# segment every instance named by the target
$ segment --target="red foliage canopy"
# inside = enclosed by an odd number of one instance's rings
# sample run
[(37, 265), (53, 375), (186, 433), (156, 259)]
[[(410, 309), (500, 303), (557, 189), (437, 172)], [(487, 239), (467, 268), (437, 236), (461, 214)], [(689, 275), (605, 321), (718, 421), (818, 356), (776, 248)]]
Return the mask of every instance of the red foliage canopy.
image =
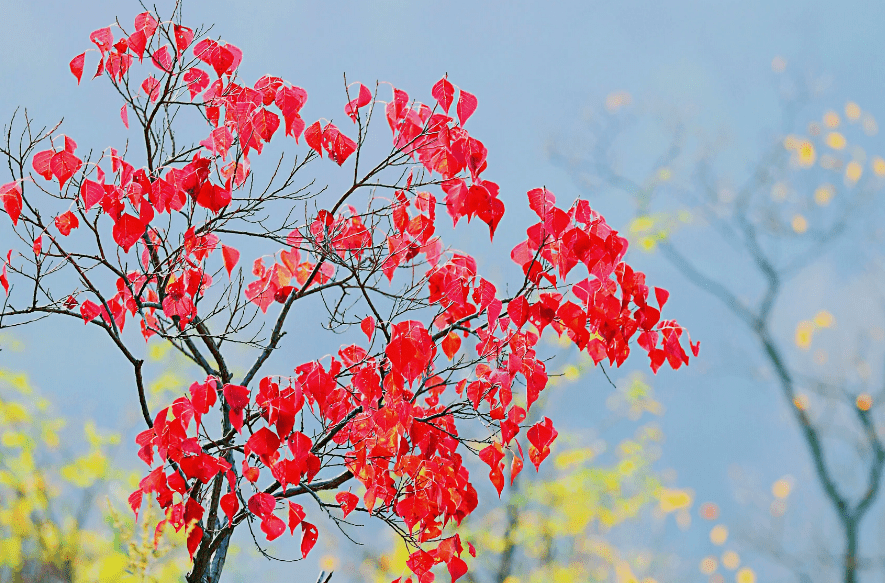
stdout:
[[(145, 494), (156, 498), (168, 514), (161, 523), (188, 530), (188, 546), (195, 563), (191, 578), (197, 581), (242, 520), (257, 520), (268, 541), (301, 527), (303, 557), (315, 546), (318, 532), (304, 508), (288, 499), (320, 490), (336, 490), (341, 519), (358, 510), (404, 525), (416, 547), (408, 565), (420, 582), (433, 580), (432, 565), (445, 562), (454, 581), (466, 572), (460, 535), (443, 536), (445, 525), (460, 522), (477, 507), (478, 497), (464, 460), (465, 442), (483, 442), (479, 454), (498, 493), (503, 489), (505, 457), (511, 457), (511, 483), (523, 466), (523, 443), (536, 469), (548, 455), (557, 434), (549, 417), (528, 426), (526, 418), (549, 379), (536, 345), (547, 326), (599, 362), (622, 365), (634, 340), (648, 354), (653, 371), (665, 363), (675, 369), (690, 362), (682, 344), (684, 329), (660, 314), (668, 295), (623, 261), (628, 245), (584, 199), (561, 206), (544, 187), (528, 191), (528, 206), (539, 218), (509, 255), (525, 274), (518, 292), (508, 297), (478, 271), (474, 257), (446, 249), (437, 228), (437, 207), (444, 207), (454, 224), (479, 218), (494, 236), (506, 210), (498, 184), (486, 178), (489, 150), (463, 127), (477, 109), (477, 98), (443, 78), (429, 91), (436, 105), (419, 103), (397, 88), (387, 103), (365, 85), (357, 83), (343, 110), (354, 126), (343, 131), (329, 121), (302, 119), (308, 92), (278, 77), (265, 76), (250, 84), (237, 74), (243, 53), (233, 45), (144, 12), (130, 31), (97, 30), (90, 35), (99, 59), (97, 73), (125, 91), (124, 124), (131, 108), (145, 136), (146, 164), (130, 163), (113, 148), (84, 163), (70, 137), (46, 135), (48, 147), (29, 155), (34, 173), (0, 187), (4, 207), (19, 235), (34, 242), (28, 266), (51, 261), (74, 269), (81, 284), (58, 300), (6, 311), (12, 316), (42, 311), (73, 315), (103, 328), (133, 364), (148, 428), (138, 436), (139, 456), (151, 469), (128, 500), (137, 514)], [(330, 325), (359, 325), (365, 335), (329, 356), (295, 365), (279, 374), (260, 376), (259, 371), (282, 337), (284, 320), (298, 300), (331, 290), (354, 299), (347, 310), (330, 310)], [(120, 334), (130, 319), (138, 321), (145, 340), (157, 335), (176, 346), (207, 373), (184, 395), (154, 414), (147, 413), (140, 362)], [(267, 227), (259, 218), (264, 209), (282, 208), (285, 216), (301, 198), (288, 192), (296, 170), (325, 155), (338, 166), (354, 164), (354, 184), (336, 199), (313, 198), (323, 210), (310, 212), (304, 224)], [(270, 144), (304, 135), (301, 158), (279, 188), (254, 188), (251, 161)], [(245, 329), (235, 318), (263, 319), (276, 303), (269, 340), (249, 341), (260, 353), (247, 375), (235, 383), (222, 350), (223, 343)], [(392, 133), (392, 148), (361, 175), (372, 112), (381, 105)], [(189, 149), (170, 142), (176, 118), (162, 113), (171, 107), (197, 109), (207, 122)], [(46, 222), (30, 210), (53, 183), (68, 207)], [(239, 269), (240, 246), (256, 238), (269, 253), (254, 260), (249, 281)], [(90, 274), (100, 269), (115, 276), (116, 288), (109, 290)], [(9, 294), (7, 269), (25, 275), (9, 254), (0, 281)], [(80, 82), (86, 53), (74, 58), (69, 67)], [(219, 305), (233, 314), (227, 326), (216, 316)], [(26, 183), (37, 191), (23, 213)], [(141, 83), (134, 75), (136, 61), (147, 70)], [(362, 497), (350, 491), (353, 478), (363, 487)], [(221, 433), (209, 431), (208, 419), (220, 424)], [(364, 193), (365, 211), (353, 206)]]

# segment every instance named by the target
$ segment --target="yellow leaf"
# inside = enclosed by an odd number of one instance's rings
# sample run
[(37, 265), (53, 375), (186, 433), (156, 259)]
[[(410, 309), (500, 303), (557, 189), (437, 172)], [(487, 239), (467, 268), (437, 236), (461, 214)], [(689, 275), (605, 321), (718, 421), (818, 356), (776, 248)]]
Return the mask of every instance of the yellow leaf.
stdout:
[(820, 206), (825, 206), (831, 201), (835, 194), (835, 189), (830, 184), (825, 184), (820, 186), (815, 190), (814, 195), (815, 202)]
[(172, 372), (165, 372), (152, 382), (149, 384), (148, 389), (152, 394), (156, 394), (168, 391), (175, 391), (181, 389), (185, 382), (181, 376)]
[(26, 446), (30, 442), (30, 437), (25, 433), (18, 431), (8, 431), (4, 432), (0, 441), (4, 447), (11, 448), (21, 448)]
[(163, 342), (161, 343), (151, 343), (148, 350), (148, 355), (151, 360), (156, 361), (162, 360), (164, 358), (171, 348), (171, 344), (167, 342)]
[(755, 574), (753, 570), (745, 567), (738, 572), (736, 578), (736, 583), (755, 583), (756, 578)]
[(722, 556), (722, 563), (724, 567), (730, 570), (734, 570), (739, 566), (740, 562), (740, 557), (736, 552), (732, 551), (725, 551)]
[(713, 527), (710, 532), (710, 539), (713, 544), (717, 545), (721, 545), (725, 543), (727, 539), (728, 535), (728, 530), (725, 526), (720, 524)]
[(840, 150), (846, 147), (847, 142), (845, 138), (841, 133), (837, 132), (830, 132), (827, 136), (826, 140), (829, 147), (836, 150)]
[(4, 417), (6, 423), (25, 423), (29, 422), (31, 418), (30, 415), (25, 407), (19, 403), (12, 402), (6, 404), (2, 411), (2, 417)]
[(640, 233), (651, 230), (654, 226), (655, 222), (650, 216), (640, 216), (633, 220), (630, 226), (630, 231), (635, 234)]
[(811, 142), (806, 140), (800, 143), (797, 148), (797, 160), (800, 167), (807, 168), (812, 167), (816, 160), (816, 152), (814, 146)]
[(105, 475), (108, 469), (108, 460), (99, 450), (95, 450), (90, 453), (61, 468), (60, 473), (64, 479), (81, 488), (89, 487)]
[(5, 538), (0, 540), (0, 566), (6, 566), (16, 570), (21, 565), (22, 559), (22, 544), (20, 538)]
[(807, 321), (802, 321), (797, 326), (795, 334), (795, 342), (797, 346), (803, 349), (809, 349), (812, 340), (814, 329), (814, 323)]
[(775, 482), (772, 486), (772, 494), (776, 497), (782, 499), (786, 498), (789, 496), (791, 489), (791, 484), (789, 478), (781, 478)]
[(667, 513), (690, 506), (692, 502), (691, 494), (684, 490), (666, 489), (662, 489), (660, 497), (660, 510)]
[(815, 316), (813, 321), (816, 326), (822, 328), (828, 328), (834, 325), (834, 318), (832, 314), (827, 311), (823, 310), (818, 312)]
[(637, 579), (633, 573), (631, 567), (627, 562), (622, 560), (617, 562), (615, 565), (616, 583), (638, 583)]
[(554, 464), (556, 468), (561, 470), (584, 463), (590, 460), (594, 457), (594, 453), (592, 449), (588, 448), (581, 448), (564, 452), (557, 455), (554, 459)]

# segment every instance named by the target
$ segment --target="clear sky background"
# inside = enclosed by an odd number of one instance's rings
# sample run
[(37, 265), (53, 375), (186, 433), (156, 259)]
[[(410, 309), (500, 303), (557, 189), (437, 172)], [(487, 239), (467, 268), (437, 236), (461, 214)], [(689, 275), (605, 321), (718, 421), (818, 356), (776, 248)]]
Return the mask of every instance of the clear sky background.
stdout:
[[(885, 121), (885, 83), (885, 4), (869, 1), (746, 0), (647, 2), (564, 2), (426, 2), (394, 0), (339, 2), (192, 0), (185, 4), (185, 22), (215, 24), (214, 32), (245, 51), (242, 73), (247, 79), (273, 73), (309, 90), (309, 115), (320, 116), (343, 107), (342, 74), (366, 84), (386, 80), (429, 102), (429, 87), (444, 74), (480, 99), (470, 130), (489, 147), (489, 177), (499, 183), (508, 208), (522, 207), (526, 190), (543, 184), (565, 201), (582, 194), (570, 175), (548, 159), (545, 145), (563, 135), (580, 138), (585, 110), (601, 110), (606, 96), (615, 91), (629, 91), (638, 113), (682, 122), (708, 135), (724, 132), (729, 141), (726, 172), (739, 176), (777, 131), (779, 81), (770, 69), (773, 57), (785, 58), (789, 73), (828, 82), (822, 103), (839, 110), (849, 98)], [(629, 255), (674, 295), (667, 309), (705, 343), (702, 357), (684, 374), (661, 373), (653, 383), (667, 410), (662, 425), (667, 438), (661, 463), (678, 471), (679, 483), (694, 488), (698, 500), (717, 500), (726, 519), (740, 523), (744, 509), (735, 499), (735, 468), (758, 480), (761, 490), (786, 473), (805, 481), (810, 474), (808, 457), (776, 391), (752, 374), (760, 361), (753, 345), (730, 339), (737, 322), (671, 270), (654, 267), (654, 256)], [(21, 104), (45, 124), (64, 116), (66, 131), (81, 144), (100, 149), (124, 140), (117, 99), (106, 83), (84, 79), (79, 88), (67, 68), (70, 59), (89, 47), (88, 33), (119, 18), (127, 23), (141, 10), (136, 2), (95, 0), (81, 2), (0, 0), (0, 117), (6, 118)], [(80, 325), (55, 323), (15, 332), (27, 349), (23, 352), (0, 351), (0, 367), (26, 369), (66, 414), (83, 413), (115, 426), (135, 404), (127, 367), (114, 353), (97, 348), (100, 338)], [(607, 390), (600, 375), (592, 375), (575, 393), (566, 418), (573, 427), (597, 418)], [(620, 192), (604, 190), (590, 194), (591, 204), (624, 229), (631, 207)], [(707, 553), (706, 535), (673, 533), (672, 547), (692, 562)], [(628, 146), (638, 160), (651, 160), (660, 150), (661, 134), (638, 132)], [(814, 483), (808, 483), (802, 514), (832, 521)], [(784, 573), (760, 562), (760, 580), (775, 580)], [(489, 253), (508, 254), (511, 240), (506, 233)], [(515, 229), (526, 224), (519, 210), (504, 221)], [(785, 321), (802, 310), (793, 305), (782, 310)], [(291, 338), (293, 354), (310, 344)], [(820, 292), (809, 303), (810, 309), (828, 296)], [(309, 577), (314, 565), (298, 569), (299, 577)], [(802, 276), (810, 289), (820, 274)], [(160, 11), (167, 14), (171, 2), (160, 1)], [(877, 508), (871, 521), (881, 522), (882, 510)]]

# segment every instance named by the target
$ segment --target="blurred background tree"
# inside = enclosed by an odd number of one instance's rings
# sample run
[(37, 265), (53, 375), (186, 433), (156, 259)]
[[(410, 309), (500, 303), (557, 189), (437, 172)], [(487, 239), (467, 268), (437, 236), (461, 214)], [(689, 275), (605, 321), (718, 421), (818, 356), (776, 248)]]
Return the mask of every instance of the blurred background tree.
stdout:
[[(780, 85), (781, 126), (765, 131), (757, 154), (749, 161), (729, 150), (731, 143), (720, 134), (711, 138), (671, 111), (662, 116), (634, 111), (629, 93), (611, 93), (602, 112), (589, 116), (581, 134), (550, 143), (550, 157), (568, 171), (581, 188), (596, 194), (628, 195), (632, 205), (631, 237), (641, 248), (660, 255), (700, 293), (712, 296), (726, 308), (732, 320), (718, 325), (725, 356), (706, 370), (711, 384), (737, 371), (758, 385), (779, 390), (811, 464), (811, 477), (833, 514), (823, 517), (802, 513), (790, 528), (784, 516), (791, 481), (775, 481), (766, 518), (756, 515), (744, 529), (743, 543), (792, 572), (785, 580), (856, 582), (864, 572), (872, 580), (884, 566), (874, 521), (866, 520), (879, 501), (885, 457), (882, 375), (873, 372), (883, 366), (883, 287), (881, 191), (885, 180), (885, 159), (866, 150), (880, 148), (875, 117), (850, 100), (836, 112), (818, 77), (786, 73), (786, 61), (777, 57), (771, 64)], [(657, 122), (660, 146), (654, 158), (636, 160), (635, 126)], [(686, 293), (674, 280), (670, 291)]]

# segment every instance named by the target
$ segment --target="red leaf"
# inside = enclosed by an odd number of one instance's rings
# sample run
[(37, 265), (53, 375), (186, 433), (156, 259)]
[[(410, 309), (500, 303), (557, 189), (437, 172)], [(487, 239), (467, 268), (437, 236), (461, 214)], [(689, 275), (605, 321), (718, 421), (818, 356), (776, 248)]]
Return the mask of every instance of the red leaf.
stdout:
[(274, 452), (276, 452), (280, 445), (280, 439), (275, 433), (266, 427), (262, 427), (250, 437), (245, 446), (245, 451), (253, 453), (261, 458), (267, 465), (271, 465), (267, 461)]
[(430, 571), (434, 564), (434, 557), (427, 552), (420, 548), (412, 553), (406, 563), (410, 570), (418, 576), (420, 581), (425, 581), (430, 580), (428, 575), (432, 575)]
[(276, 498), (271, 494), (260, 492), (251, 496), (247, 503), (248, 508), (251, 513), (259, 517), (263, 518), (273, 513), (276, 505)]
[(135, 516), (136, 522), (138, 518), (138, 513), (141, 507), (143, 500), (143, 492), (140, 488), (134, 492), (128, 497), (128, 502), (131, 509), (132, 509)]
[(304, 104), (307, 100), (307, 94), (305, 90), (299, 87), (280, 87), (276, 92), (274, 98), (274, 102), (286, 118), (288, 118), (299, 113)]
[(192, 100), (210, 84), (210, 78), (206, 72), (196, 67), (192, 67), (184, 74), (183, 79), (188, 85), (190, 96)]
[(81, 187), (80, 191), (86, 212), (94, 205), (99, 203), (105, 195), (105, 191), (101, 184), (87, 179), (86, 179), (81, 183)]
[(165, 73), (170, 73), (172, 69), (172, 60), (169, 54), (167, 45), (163, 45), (152, 54), (151, 58), (154, 65), (159, 69)]
[(148, 12), (143, 12), (136, 16), (134, 21), (135, 29), (139, 31), (143, 31), (147, 37), (151, 37), (157, 29), (158, 24), (155, 18)]
[(538, 215), (541, 220), (545, 220), (550, 212), (555, 206), (555, 196), (545, 188), (538, 188), (530, 190), (527, 194), (530, 208)]
[(191, 560), (193, 560), (194, 555), (203, 537), (203, 529), (199, 526), (194, 524), (187, 537), (187, 547)]
[(69, 66), (72, 73), (76, 78), (79, 84), (81, 80), (85, 62), (85, 52), (71, 59)]
[(466, 564), (463, 560), (456, 556), (452, 556), (447, 566), (450, 574), (452, 583), (467, 573), (468, 569)]
[(55, 225), (63, 236), (68, 236), (72, 229), (79, 227), (79, 222), (77, 217), (70, 211), (68, 211), (55, 218)]
[[(322, 143), (326, 151), (331, 159), (341, 166), (346, 160), (356, 149), (356, 143), (352, 140), (340, 132), (332, 123), (328, 123), (323, 130), (322, 137)], [(308, 134), (305, 134), (306, 139)]]
[(278, 303), (285, 304), (289, 296), (295, 288), (292, 286), (285, 286), (280, 288), (275, 292), (274, 296), (274, 300)]
[(62, 151), (53, 155), (49, 164), (52, 174), (56, 176), (60, 183), (60, 188), (63, 188), (66, 181), (76, 172), (82, 167), (82, 161), (71, 153), (67, 151)]
[(33, 242), (32, 248), (35, 255), (39, 256), (42, 250), (42, 235), (36, 238)]
[(303, 520), (301, 523), (303, 533), (302, 536), (301, 547), (302, 557), (305, 559), (316, 543), (318, 536), (318, 532), (317, 527)]
[(495, 487), (500, 498), (503, 487), (504, 480), (502, 471), (503, 465), (502, 461), (504, 454), (499, 443), (493, 443), (479, 452), (479, 459), (489, 465), (490, 469), (489, 477), (491, 482)]
[(123, 105), (120, 111), (120, 115), (125, 127), (129, 130), (128, 114), (128, 110), (127, 105)]
[(521, 328), (528, 318), (529, 312), (529, 306), (527, 300), (522, 296), (518, 296), (509, 302), (507, 310), (509, 316), (511, 320), (517, 328)]
[(109, 26), (93, 31), (90, 35), (90, 39), (99, 49), (103, 53), (106, 51), (110, 50), (114, 43), (113, 35)]
[(179, 56), (189, 47), (194, 37), (194, 33), (192, 29), (184, 26), (176, 25), (174, 27), (174, 34), (176, 42), (176, 48)]
[(52, 173), (50, 165), (51, 160), (55, 153), (53, 150), (47, 150), (36, 153), (32, 159), (32, 166), (37, 173), (47, 180), (51, 180), (52, 176)]
[(200, 189), (196, 199), (198, 205), (208, 209), (217, 214), (230, 203), (232, 198), (230, 190), (223, 187), (206, 182)]
[(229, 526), (232, 526), (232, 521), (239, 508), (239, 504), (237, 496), (235, 492), (229, 492), (221, 497), (220, 504), (221, 508), (227, 516), (229, 520)]
[(335, 496), (335, 500), (342, 506), (343, 516), (345, 519), (351, 511), (352, 512), (359, 500), (358, 496), (350, 492), (340, 492)]
[(662, 309), (668, 299), (670, 294), (667, 290), (661, 288), (655, 287), (654, 289), (657, 302), (660, 310)]
[(350, 101), (345, 107), (345, 113), (356, 123), (359, 114), (358, 110), (371, 102), (372, 96), (371, 91), (364, 85), (360, 83), (360, 87), (358, 97)]
[(454, 86), (448, 81), (446, 77), (442, 77), (433, 87), (431, 93), (438, 103), (447, 114), (454, 100)]
[(152, 76), (148, 77), (142, 82), (141, 87), (149, 98), (152, 102), (159, 100), (161, 82)]
[(394, 370), (403, 375), (410, 384), (423, 373), (431, 361), (434, 349), (430, 336), (421, 322), (413, 320), (397, 323), (394, 327), (391, 341), (386, 348), (385, 352)]
[(294, 530), (302, 521), (305, 517), (305, 512), (300, 504), (289, 502), (289, 510), (288, 525), (290, 529), (290, 533), (294, 535)]
[(0, 273), (0, 284), (4, 289), (5, 294), (8, 296), (9, 288), (9, 284), (7, 276), (7, 268), (11, 260), (11, 256), (12, 250), (8, 251), (6, 260)]
[(99, 77), (105, 72), (104, 59), (100, 59), (98, 66), (95, 73), (93, 77), (93, 79), (95, 79)]
[(516, 478), (522, 470), (524, 466), (523, 458), (514, 454), (512, 459), (511, 468), (511, 486)]
[(309, 437), (299, 431), (295, 431), (289, 438), (288, 443), (289, 448), (293, 455), (294, 460), (300, 464), (308, 458), (311, 453), (312, 441)]
[(461, 337), (452, 329), (442, 342), (442, 347), (444, 352), (451, 361), (459, 349), (461, 344)]
[(222, 253), (225, 267), (230, 277), (232, 270), (237, 263), (239, 259), (240, 254), (238, 250), (234, 248), (226, 246), (222, 244)]
[(234, 55), (225, 47), (217, 46), (212, 54), (210, 63), (219, 77), (228, 71), (233, 65), (235, 60)]
[(286, 526), (285, 522), (274, 514), (268, 514), (261, 522), (261, 529), (265, 534), (268, 541), (271, 541), (277, 538), (285, 532)]
[(364, 333), (367, 337), (370, 343), (373, 337), (375, 328), (375, 320), (373, 316), (368, 316), (362, 320), (361, 324), (361, 328)]
[(322, 158), (322, 150), (323, 132), (319, 121), (312, 124), (304, 130), (304, 137), (307, 145), (318, 153)]
[(14, 227), (17, 223), (22, 209), (22, 195), (21, 190), (17, 183), (13, 182), (0, 186), (0, 196), (3, 200), (3, 207), (12, 220)]
[(351, 139), (343, 134), (339, 133), (336, 137), (332, 150), (329, 153), (329, 157), (333, 159), (340, 167), (346, 160), (356, 149), (356, 143)]
[(530, 449), (530, 458), (536, 469), (539, 469), (540, 463), (549, 455), (550, 451), (549, 447), (557, 437), (558, 433), (553, 426), (552, 422), (549, 418), (545, 417), (543, 422), (536, 423), (527, 431), (526, 436), (532, 446)]
[(130, 49), (134, 54), (138, 56), (141, 62), (147, 43), (147, 35), (142, 30), (137, 30), (128, 37), (127, 41)]
[(246, 387), (228, 384), (223, 387), (223, 393), (226, 401), (230, 409), (229, 419), (233, 427), (238, 433), (242, 431), (243, 421), (243, 412), (249, 401), (249, 391)]
[(94, 303), (89, 300), (85, 300), (80, 307), (80, 312), (83, 318), (85, 323), (87, 324), (93, 320), (101, 313), (101, 309), (98, 305)]
[(461, 127), (465, 124), (467, 120), (475, 111), (479, 102), (476, 97), (462, 89), (460, 92), (457, 107), (457, 114)]
[(128, 253), (129, 249), (139, 240), (144, 233), (145, 227), (139, 219), (131, 215), (124, 213), (115, 223), (112, 232), (113, 239), (124, 251)]
[(269, 142), (279, 126), (280, 122), (278, 116), (264, 108), (259, 108), (252, 117), (252, 122), (257, 133), (265, 142)]

